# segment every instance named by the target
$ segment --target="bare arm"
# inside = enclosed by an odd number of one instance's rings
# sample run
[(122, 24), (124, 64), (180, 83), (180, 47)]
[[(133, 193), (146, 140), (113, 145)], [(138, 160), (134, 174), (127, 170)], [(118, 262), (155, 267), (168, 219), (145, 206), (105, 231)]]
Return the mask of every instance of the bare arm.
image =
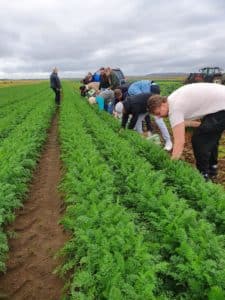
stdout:
[(185, 138), (185, 123), (183, 122), (177, 125), (172, 128), (174, 140), (174, 143), (172, 155), (172, 159), (179, 159), (182, 154), (184, 148)]
[(185, 123), (185, 127), (199, 127), (201, 123), (200, 121), (196, 121), (191, 120), (183, 122)]

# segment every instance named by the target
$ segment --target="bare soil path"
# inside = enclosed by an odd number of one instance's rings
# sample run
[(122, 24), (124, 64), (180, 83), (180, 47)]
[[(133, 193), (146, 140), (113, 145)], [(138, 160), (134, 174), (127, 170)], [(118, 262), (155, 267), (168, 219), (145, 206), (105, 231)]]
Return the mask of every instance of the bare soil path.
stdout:
[(0, 299), (21, 300), (56, 300), (60, 299), (63, 286), (63, 281), (51, 273), (59, 263), (59, 260), (55, 260), (53, 257), (59, 248), (64, 245), (68, 237), (58, 222), (62, 216), (63, 202), (57, 189), (61, 175), (61, 170), (59, 146), (57, 138), (57, 132), (58, 114), (56, 114), (53, 120), (45, 146), (37, 168), (34, 175), (27, 201), (24, 203), (24, 208), (19, 211), (14, 223), (9, 229), (16, 232), (16, 238), (10, 240), (10, 248), (9, 259), (7, 265), (7, 274), (0, 276)]

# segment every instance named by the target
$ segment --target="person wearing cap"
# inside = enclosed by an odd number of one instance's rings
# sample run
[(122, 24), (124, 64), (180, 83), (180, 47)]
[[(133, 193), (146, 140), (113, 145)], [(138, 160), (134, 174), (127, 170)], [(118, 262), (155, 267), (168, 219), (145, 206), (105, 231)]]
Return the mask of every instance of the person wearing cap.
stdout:
[(172, 155), (172, 159), (179, 159), (183, 152), (185, 141), (185, 127), (194, 127), (194, 132), (192, 138), (192, 145), (197, 168), (206, 180), (217, 175), (218, 151), (218, 147), (221, 136), (225, 129), (225, 86), (214, 83), (194, 83), (180, 87), (167, 97), (163, 97), (158, 95), (151, 96), (148, 101), (148, 106), (150, 113), (160, 117), (164, 117), (168, 116), (171, 124), (174, 140), (174, 145)]
[[(144, 93), (160, 94), (160, 87), (154, 81), (146, 80), (139, 80), (141, 81), (136, 81), (131, 84), (128, 89), (128, 95), (132, 96)], [(160, 118), (154, 117), (155, 122), (156, 124), (159, 128), (165, 143), (164, 149), (168, 151), (171, 151), (173, 146), (169, 132), (165, 123), (162, 118)], [(148, 118), (150, 117), (148, 115), (147, 118), (147, 126), (150, 130), (150, 125), (148, 125), (150, 121)]]
[(61, 100), (61, 84), (60, 80), (58, 76), (58, 69), (55, 67), (52, 72), (50, 76), (50, 86), (53, 90), (55, 94), (55, 101), (56, 105), (58, 105), (59, 107)]

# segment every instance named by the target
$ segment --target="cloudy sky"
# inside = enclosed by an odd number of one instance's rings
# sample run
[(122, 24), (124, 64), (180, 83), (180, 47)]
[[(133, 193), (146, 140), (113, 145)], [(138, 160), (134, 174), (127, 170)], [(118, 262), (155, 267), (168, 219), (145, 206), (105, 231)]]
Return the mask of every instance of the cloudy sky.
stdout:
[(55, 65), (59, 68), (59, 76), (84, 76), (87, 71), (94, 71), (101, 66), (121, 67), (126, 75), (142, 75), (150, 73), (167, 72), (186, 72), (195, 71), (204, 66), (220, 66), (225, 69), (225, 0), (219, 0), (131, 0), (9, 0), (0, 0), (0, 18), (1, 22), (0, 31), (0, 78), (23, 78), (46, 77)]

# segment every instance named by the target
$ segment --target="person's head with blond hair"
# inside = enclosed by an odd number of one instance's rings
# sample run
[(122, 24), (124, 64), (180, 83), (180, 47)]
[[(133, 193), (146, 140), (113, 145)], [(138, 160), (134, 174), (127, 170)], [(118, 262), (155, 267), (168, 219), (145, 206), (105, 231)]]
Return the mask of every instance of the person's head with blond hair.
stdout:
[(156, 116), (161, 117), (167, 117), (169, 112), (169, 108), (167, 98), (166, 96), (161, 96), (156, 94), (151, 96), (150, 97), (148, 100), (147, 105), (149, 113), (150, 113)]
[(53, 73), (57, 73), (56, 74), (58, 73), (58, 68), (56, 67), (53, 68)]

